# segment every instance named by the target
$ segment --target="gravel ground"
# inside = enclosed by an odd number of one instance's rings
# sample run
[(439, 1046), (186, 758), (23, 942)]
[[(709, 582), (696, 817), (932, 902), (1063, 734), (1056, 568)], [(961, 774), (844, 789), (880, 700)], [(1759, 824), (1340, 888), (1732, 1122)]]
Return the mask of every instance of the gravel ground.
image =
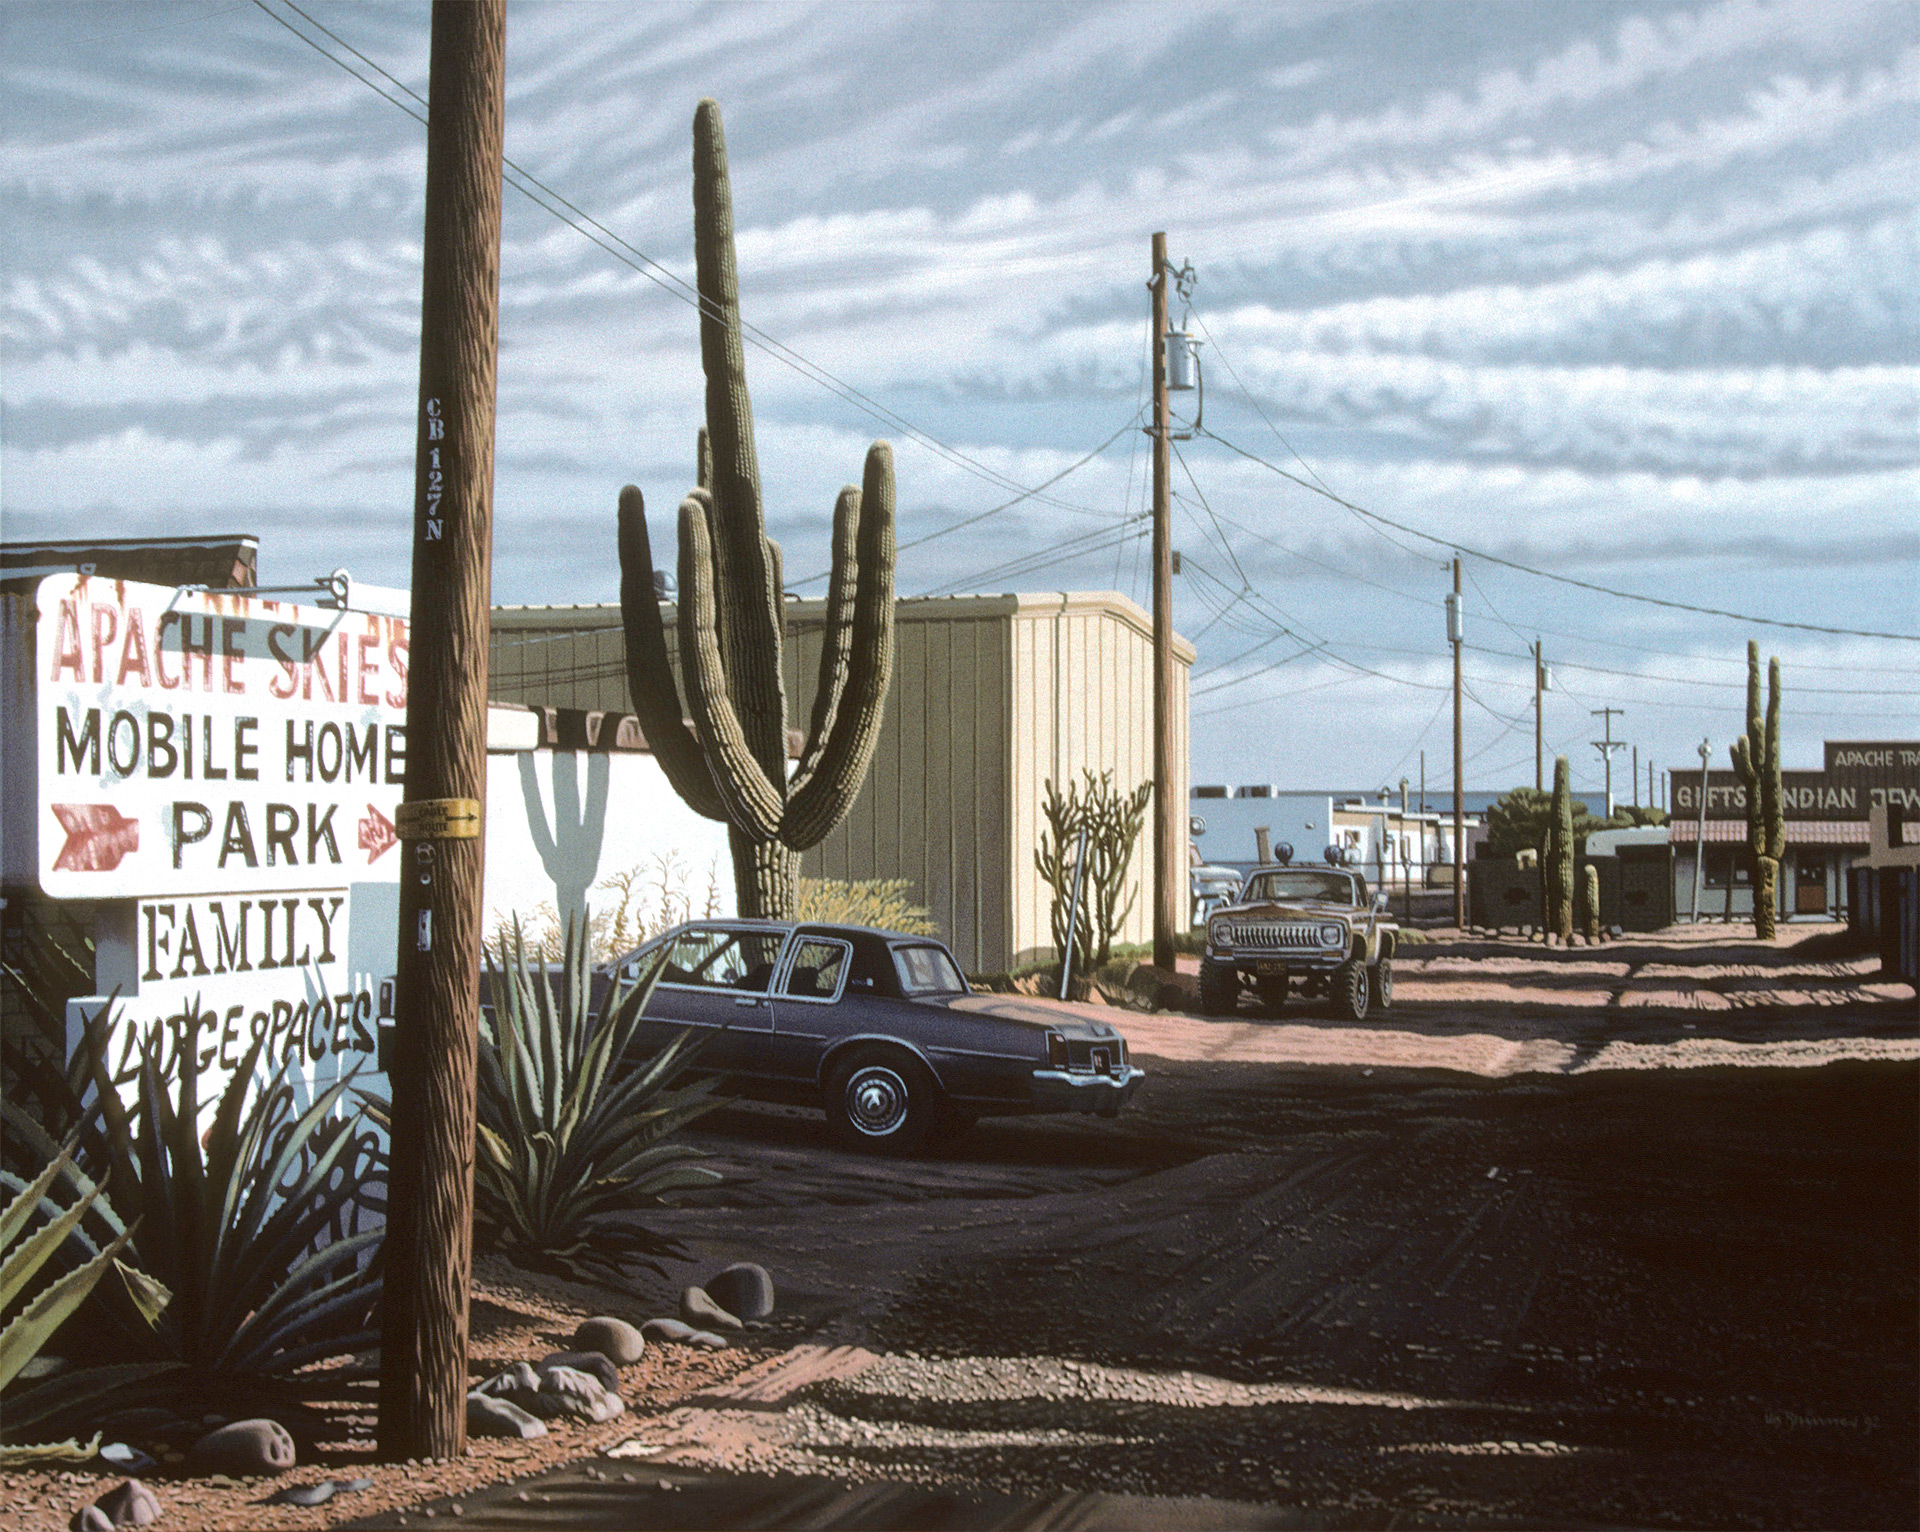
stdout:
[[(464, 1526), (720, 1526), (1524, 1525), (1831, 1526), (1914, 1524), (1920, 1241), (1920, 1037), (1910, 988), (1880, 984), (1869, 961), (1799, 952), (1802, 930), (1766, 947), (1712, 928), (1582, 950), (1478, 939), (1407, 949), (1393, 1011), (1347, 1028), (1310, 1003), (1276, 1017), (1118, 1016), (1149, 1079), (1119, 1120), (990, 1120), (937, 1158), (896, 1162), (839, 1153), (815, 1113), (758, 1107), (719, 1114), (693, 1135), (730, 1179), (656, 1221), (696, 1253), (666, 1284), (625, 1296), (482, 1266), (476, 1282), (474, 1376), (564, 1346), (581, 1316), (665, 1313), (678, 1286), (736, 1258), (762, 1260), (781, 1284), (781, 1328), (725, 1354), (657, 1348), (622, 1376), (629, 1415), (529, 1444), (480, 1441), (460, 1463), (374, 1466), (368, 1397), (340, 1406), (320, 1463), (289, 1478), (373, 1476), (375, 1488), (312, 1511), (261, 1505), (276, 1483), (154, 1482), (169, 1510), (163, 1529), (443, 1524), (457, 1501)], [(58, 1474), (0, 1474), (0, 1513), (24, 1528), (55, 1528), (113, 1481)]]
[[(475, 1438), (461, 1460), (383, 1464), (374, 1461), (375, 1407), (370, 1384), (340, 1390), (346, 1397), (324, 1406), (330, 1431), (318, 1444), (318, 1455), (281, 1478), (190, 1478), (164, 1471), (147, 1479), (164, 1507), (160, 1528), (188, 1532), (293, 1532), (473, 1491), (533, 1475), (614, 1444), (632, 1434), (631, 1415), (600, 1424), (551, 1422), (547, 1437), (528, 1441)], [(503, 1262), (477, 1261), (471, 1317), (471, 1373), (476, 1383), (514, 1360), (531, 1360), (568, 1347), (575, 1327), (586, 1316), (609, 1312), (641, 1319), (674, 1311), (665, 1287), (624, 1294), (521, 1272)], [(621, 1393), (631, 1410), (657, 1410), (727, 1380), (761, 1360), (782, 1341), (719, 1352), (652, 1345), (638, 1363), (621, 1370)], [(120, 1482), (123, 1476), (27, 1470), (0, 1472), (0, 1521), (12, 1532), (65, 1532), (74, 1513)], [(327, 1478), (341, 1481), (368, 1476), (373, 1486), (312, 1508), (264, 1504), (277, 1489)]]

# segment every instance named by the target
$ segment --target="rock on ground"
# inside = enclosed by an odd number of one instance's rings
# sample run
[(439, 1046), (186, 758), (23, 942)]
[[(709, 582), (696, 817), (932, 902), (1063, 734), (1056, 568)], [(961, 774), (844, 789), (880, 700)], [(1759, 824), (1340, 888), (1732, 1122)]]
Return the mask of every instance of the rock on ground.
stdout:
[(764, 1319), (774, 1311), (775, 1291), (771, 1276), (763, 1266), (748, 1261), (728, 1266), (706, 1282), (705, 1291), (721, 1308), (743, 1320)]
[(226, 1474), (237, 1477), (288, 1472), (296, 1463), (296, 1449), (292, 1436), (280, 1422), (265, 1417), (234, 1422), (218, 1428), (197, 1440), (187, 1454), (186, 1469), (192, 1475)]
[(544, 1423), (507, 1399), (495, 1397), (475, 1390), (467, 1395), (467, 1430), (472, 1435), (529, 1439), (546, 1436), (548, 1430)]
[(573, 1345), (576, 1350), (601, 1352), (618, 1366), (626, 1366), (639, 1361), (644, 1352), (645, 1343), (640, 1331), (628, 1322), (612, 1316), (595, 1316), (582, 1322), (573, 1335)]
[(682, 1292), (680, 1303), (681, 1318), (695, 1327), (710, 1330), (744, 1330), (744, 1324), (740, 1318), (724, 1308), (700, 1286), (690, 1286)]

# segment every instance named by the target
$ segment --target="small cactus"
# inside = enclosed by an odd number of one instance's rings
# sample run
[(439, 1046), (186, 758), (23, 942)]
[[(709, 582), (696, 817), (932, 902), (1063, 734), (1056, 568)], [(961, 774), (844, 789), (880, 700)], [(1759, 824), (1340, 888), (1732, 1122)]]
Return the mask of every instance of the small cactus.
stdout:
[(1585, 935), (1590, 945), (1599, 943), (1601, 933), (1599, 875), (1597, 867), (1589, 860), (1582, 869), (1581, 887)]
[(1731, 743), (1734, 769), (1745, 790), (1749, 853), (1754, 861), (1753, 914), (1756, 937), (1771, 939), (1777, 932), (1778, 878), (1784, 851), (1784, 811), (1780, 762), (1779, 721), (1781, 691), (1779, 658), (1771, 656), (1768, 669), (1768, 696), (1764, 716), (1761, 709), (1758, 643), (1748, 643), (1747, 734)]
[(1566, 756), (1558, 756), (1555, 761), (1553, 793), (1542, 872), (1545, 883), (1547, 929), (1564, 944), (1572, 937), (1574, 918), (1574, 842), (1569, 760)]
[(653, 560), (640, 491), (630, 485), (621, 492), (619, 515), (622, 608), (630, 689), (643, 730), (669, 782), (695, 812), (729, 824), (740, 914), (787, 918), (797, 909), (799, 853), (821, 841), (845, 815), (860, 791), (878, 736), (893, 663), (894, 485), (891, 446), (876, 441), (867, 452), (862, 487), (845, 486), (836, 502), (825, 633), (810, 731), (797, 769), (789, 776), (783, 662), (785, 614), (780, 548), (767, 540), (740, 321), (731, 196), (723, 129), (717, 103), (702, 99), (694, 118), (695, 240), (707, 422), (698, 443), (698, 486), (679, 506), (678, 651), (693, 728), (686, 727), (653, 587)]

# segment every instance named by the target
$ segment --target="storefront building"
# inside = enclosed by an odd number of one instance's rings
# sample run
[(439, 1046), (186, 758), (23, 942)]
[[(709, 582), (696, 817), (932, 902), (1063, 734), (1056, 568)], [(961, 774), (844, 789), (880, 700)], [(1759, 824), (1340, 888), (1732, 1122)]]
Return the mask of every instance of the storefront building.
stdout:
[[(1868, 814), (1875, 805), (1894, 803), (1910, 817), (1920, 812), (1920, 742), (1827, 741), (1822, 769), (1782, 771), (1785, 849), (1778, 891), (1780, 916), (1845, 917), (1848, 870), (1869, 845)], [(1752, 859), (1748, 844), (1746, 790), (1732, 770), (1708, 770), (1704, 775), (1705, 816), (1702, 831), (1702, 772), (1678, 770), (1669, 773), (1676, 912), (1684, 916), (1695, 908), (1695, 881), (1698, 876), (1697, 907), (1701, 918), (1751, 916), (1753, 909)]]

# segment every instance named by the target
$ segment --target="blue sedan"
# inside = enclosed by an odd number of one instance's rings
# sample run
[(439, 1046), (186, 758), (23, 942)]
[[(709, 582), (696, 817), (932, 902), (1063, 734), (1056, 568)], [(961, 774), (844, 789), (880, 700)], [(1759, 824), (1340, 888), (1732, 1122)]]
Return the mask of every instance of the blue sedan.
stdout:
[(1131, 1063), (1125, 1039), (1108, 1023), (1047, 1001), (972, 992), (950, 952), (932, 937), (860, 927), (744, 920), (711, 920), (678, 926), (602, 970), (630, 982), (665, 962), (644, 1014), (659, 1046), (688, 1026), (707, 1036), (699, 1062), (727, 1076), (730, 1090), (752, 1098), (822, 1106), (838, 1138), (848, 1146), (905, 1152), (956, 1135), (981, 1116), (1072, 1111), (1112, 1116), (1132, 1097), (1144, 1073)]

